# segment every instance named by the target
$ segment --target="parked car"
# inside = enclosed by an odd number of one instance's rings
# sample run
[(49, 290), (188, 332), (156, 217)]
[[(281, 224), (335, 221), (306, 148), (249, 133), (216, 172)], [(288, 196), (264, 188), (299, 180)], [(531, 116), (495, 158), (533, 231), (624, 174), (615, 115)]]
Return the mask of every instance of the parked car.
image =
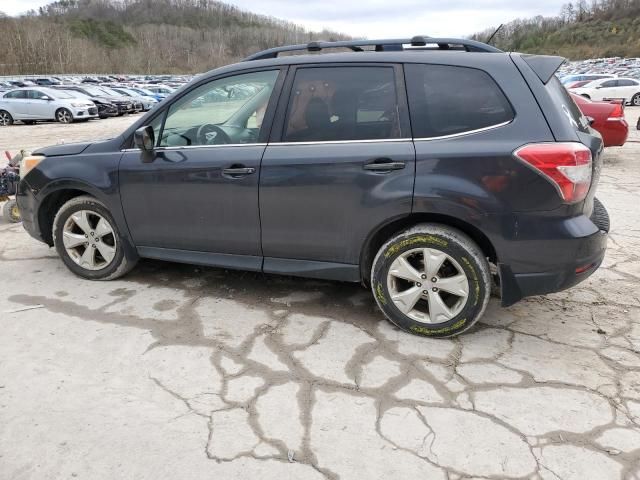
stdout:
[[(323, 42), (271, 49), (201, 76), (132, 124), (124, 133), (110, 140), (42, 148), (24, 161), (17, 199), (27, 232), (56, 249), (67, 268), (84, 279), (105, 280), (126, 275), (140, 257), (370, 284), (376, 302), (389, 320), (408, 332), (431, 337), (447, 337), (466, 331), (482, 316), (495, 280), (506, 307), (527, 296), (559, 291), (577, 284), (593, 273), (603, 261), (609, 228), (606, 208), (594, 198), (601, 168), (602, 137), (592, 129), (554, 73), (565, 60), (559, 57), (509, 54), (473, 40), (416, 37), (412, 39)], [(251, 92), (240, 101), (231, 97), (192, 108), (193, 101), (218, 90)], [(321, 51), (340, 47), (354, 51), (324, 55), (278, 55), (285, 52)]]
[(577, 88), (570, 89), (571, 93), (579, 95), (592, 100), (597, 100), (624, 99), (624, 101), (635, 106), (640, 106), (640, 81), (629, 78), (616, 78), (614, 79), (606, 79), (596, 80)]
[(64, 91), (75, 98), (78, 98), (90, 101), (97, 107), (98, 113), (98, 117), (101, 119), (118, 116), (119, 115), (119, 111), (117, 106), (100, 97), (90, 97), (83, 93), (74, 90), (60, 89)]
[(158, 94), (144, 88), (135, 86), (136, 87), (130, 87), (133, 91), (138, 93), (141, 95), (155, 99), (157, 102), (161, 102), (167, 96)]
[(97, 100), (101, 100), (107, 103), (114, 105), (118, 108), (118, 115), (123, 115), (129, 113), (134, 113), (135, 111), (134, 103), (127, 99), (121, 96), (113, 97), (97, 86), (85, 84), (79, 85), (63, 85), (55, 88), (66, 90), (74, 90), (90, 97), (94, 102)]
[(120, 87), (113, 86), (109, 88), (120, 94), (125, 96), (130, 97), (141, 104), (143, 111), (148, 111), (155, 106), (158, 102), (155, 98), (143, 95), (133, 90), (126, 87)]
[(569, 75), (562, 77), (561, 82), (565, 85), (572, 82), (583, 81), (590, 81), (611, 78), (613, 78), (617, 75), (611, 74), (575, 74), (573, 75)]
[(601, 102), (597, 101), (593, 101), (579, 95), (571, 94), (573, 99), (583, 114), (591, 120), (591, 126), (601, 134), (605, 147), (616, 146), (623, 146), (627, 139), (629, 131), (629, 127), (624, 115), (624, 103), (620, 101)]
[(98, 86), (99, 89), (105, 92), (105, 94), (111, 98), (116, 99), (120, 101), (126, 102), (130, 102), (133, 106), (134, 113), (138, 113), (144, 110), (144, 106), (140, 99), (118, 92), (111, 88), (107, 86)]
[(59, 85), (62, 83), (61, 82), (57, 80), (52, 78), (43, 77), (41, 78), (37, 78), (32, 80), (38, 85), (41, 86), (46, 86)]
[(44, 87), (37, 88), (25, 88), (12, 90), (4, 93), (0, 99), (0, 126), (9, 126), (17, 119), (26, 123), (33, 123), (37, 120), (55, 120), (61, 123), (71, 123), (75, 121), (97, 118), (97, 109), (93, 103), (85, 100), (77, 99), (63, 92)]
[(162, 98), (165, 98), (172, 93), (173, 93), (174, 89), (171, 88), (166, 86), (154, 85), (147, 85), (145, 88), (150, 91), (158, 95)]

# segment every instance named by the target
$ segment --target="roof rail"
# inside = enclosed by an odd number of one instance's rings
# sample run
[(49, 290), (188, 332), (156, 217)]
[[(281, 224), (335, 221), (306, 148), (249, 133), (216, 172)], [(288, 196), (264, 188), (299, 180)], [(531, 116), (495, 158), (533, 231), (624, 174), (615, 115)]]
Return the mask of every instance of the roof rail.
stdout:
[[(261, 51), (246, 58), (242, 61), (261, 60), (265, 59), (276, 58), (280, 53), (298, 51), (318, 52), (330, 48), (346, 48), (356, 52), (364, 51), (363, 47), (375, 47), (375, 51), (405, 51), (404, 45), (411, 45), (406, 50), (420, 50), (420, 46), (428, 50), (464, 50), (468, 52), (485, 52), (498, 53), (502, 51), (490, 45), (472, 40), (451, 38), (437, 38), (426, 36), (414, 36), (413, 38), (405, 39), (361, 40), (337, 41), (333, 42), (319, 41), (313, 41), (307, 44), (301, 44), (277, 47)], [(428, 45), (435, 45), (429, 48)]]

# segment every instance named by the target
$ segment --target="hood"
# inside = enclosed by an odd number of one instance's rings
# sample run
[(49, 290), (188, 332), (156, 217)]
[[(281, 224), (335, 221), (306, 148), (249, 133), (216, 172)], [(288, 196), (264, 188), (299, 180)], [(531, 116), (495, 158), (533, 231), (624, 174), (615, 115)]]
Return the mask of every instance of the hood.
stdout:
[(77, 143), (57, 145), (52, 146), (39, 149), (33, 152), (33, 154), (44, 155), (47, 157), (61, 156), (66, 155), (76, 155), (82, 153), (92, 144), (88, 142), (89, 143)]

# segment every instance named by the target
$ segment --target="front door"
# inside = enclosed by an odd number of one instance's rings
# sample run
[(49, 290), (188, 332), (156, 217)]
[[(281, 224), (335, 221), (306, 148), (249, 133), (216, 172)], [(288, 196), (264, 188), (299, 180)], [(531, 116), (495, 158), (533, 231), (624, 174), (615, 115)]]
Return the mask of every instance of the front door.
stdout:
[(30, 90), (28, 93), (28, 103), (27, 108), (29, 117), (36, 119), (53, 119), (55, 115), (55, 108), (50, 101), (45, 98), (52, 98), (40, 90)]
[[(258, 192), (260, 162), (266, 146), (267, 122), (265, 114), (276, 107), (270, 103), (280, 71), (276, 69), (223, 77), (197, 86), (168, 105), (152, 122), (158, 145), (153, 152), (131, 150), (124, 153), (120, 165), (120, 189), (125, 217), (134, 242), (144, 256), (158, 256), (158, 249), (183, 251), (183, 258), (188, 258), (188, 251), (251, 257), (251, 262), (237, 265), (242, 268), (260, 268), (261, 262)], [(198, 262), (195, 256), (190, 261)]]
[[(330, 277), (341, 276), (346, 279), (357, 280), (360, 251), (368, 235), (387, 220), (409, 214), (411, 209), (415, 167), (415, 153), (409, 130), (401, 67), (387, 64), (368, 64), (363, 66), (321, 65), (298, 67), (290, 71), (277, 116), (283, 119), (276, 128), (263, 158), (260, 185), (260, 209), (265, 272), (296, 271), (311, 276), (325, 276), (321, 270), (331, 271)], [(345, 275), (335, 275), (340, 269)]]

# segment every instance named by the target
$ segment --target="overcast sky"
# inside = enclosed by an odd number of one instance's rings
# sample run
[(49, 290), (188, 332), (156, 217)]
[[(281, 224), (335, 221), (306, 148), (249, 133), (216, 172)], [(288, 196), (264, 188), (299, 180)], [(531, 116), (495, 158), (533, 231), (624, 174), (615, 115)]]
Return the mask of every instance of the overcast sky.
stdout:
[[(557, 15), (564, 0), (475, 0), (367, 0), (358, 2), (339, 0), (229, 0), (225, 2), (256, 13), (264, 14), (295, 22), (313, 30), (330, 29), (359, 37), (378, 38), (409, 37), (418, 34), (425, 34), (433, 36), (465, 36), (514, 19), (531, 17), (537, 15)], [(51, 0), (0, 0), (0, 10), (10, 15), (16, 15), (51, 2)]]

